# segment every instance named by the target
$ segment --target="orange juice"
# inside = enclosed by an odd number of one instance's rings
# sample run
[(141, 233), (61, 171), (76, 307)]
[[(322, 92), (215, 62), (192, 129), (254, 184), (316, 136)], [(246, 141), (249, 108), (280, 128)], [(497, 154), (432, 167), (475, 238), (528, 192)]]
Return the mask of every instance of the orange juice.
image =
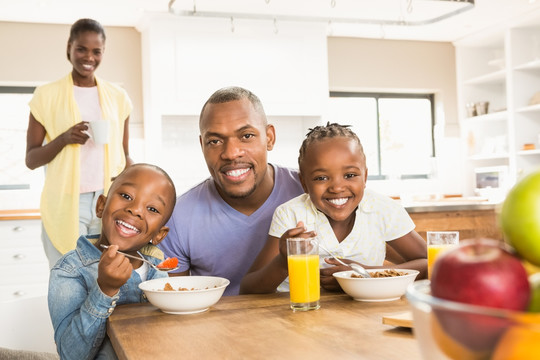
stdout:
[(289, 277), (290, 295), (291, 303), (296, 304), (301, 304), (317, 302), (320, 298), (319, 254), (302, 255), (288, 255), (288, 267)]
[(456, 246), (457, 245), (447, 244), (437, 244), (433, 245), (428, 245), (427, 249), (428, 251), (428, 257), (427, 255), (428, 263), (428, 277), (430, 277), (431, 273), (432, 266), (439, 254), (452, 248)]

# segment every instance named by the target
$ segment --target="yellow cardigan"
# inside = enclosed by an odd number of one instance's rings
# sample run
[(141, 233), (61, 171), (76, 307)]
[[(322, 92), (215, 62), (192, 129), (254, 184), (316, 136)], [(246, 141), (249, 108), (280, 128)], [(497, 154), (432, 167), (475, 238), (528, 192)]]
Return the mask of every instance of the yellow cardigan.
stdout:
[[(46, 171), (44, 187), (42, 192), (40, 208), (43, 225), (52, 243), (59, 252), (63, 254), (75, 248), (79, 233), (80, 157), (80, 144), (70, 144), (63, 148), (51, 162), (46, 165)], [(30, 110), (34, 117), (46, 130), (45, 142), (50, 142), (71, 127), (82, 120), (78, 106), (74, 97), (72, 77), (71, 73), (62, 79), (36, 88), (34, 95), (29, 104)], [(125, 90), (118, 86), (100, 79), (96, 78), (100, 104), (103, 119), (110, 122), (110, 138), (104, 149), (104, 193), (106, 194), (110, 185), (111, 176), (116, 176), (125, 168), (125, 156), (123, 148), (123, 140), (124, 122), (131, 112), (133, 107), (130, 99)]]

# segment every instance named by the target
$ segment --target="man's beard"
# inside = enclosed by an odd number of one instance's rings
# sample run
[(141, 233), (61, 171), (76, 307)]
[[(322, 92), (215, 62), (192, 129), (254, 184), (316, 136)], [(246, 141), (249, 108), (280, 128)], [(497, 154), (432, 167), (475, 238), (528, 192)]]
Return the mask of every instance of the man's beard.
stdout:
[(255, 183), (249, 190), (243, 193), (236, 193), (226, 192), (227, 196), (233, 199), (241, 199), (246, 198), (252, 195), (255, 191), (257, 187)]

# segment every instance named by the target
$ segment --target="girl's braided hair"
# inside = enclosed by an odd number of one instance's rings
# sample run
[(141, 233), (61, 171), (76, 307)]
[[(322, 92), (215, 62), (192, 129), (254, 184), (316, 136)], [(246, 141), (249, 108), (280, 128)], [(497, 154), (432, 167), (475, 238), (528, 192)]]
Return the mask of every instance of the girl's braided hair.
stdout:
[(320, 141), (327, 138), (343, 137), (351, 139), (357, 142), (360, 148), (363, 157), (365, 162), (365, 156), (361, 142), (357, 135), (350, 129), (350, 125), (342, 125), (337, 123), (333, 123), (327, 122), (327, 125), (318, 126), (310, 128), (302, 144), (299, 152), (298, 163), (300, 168), (304, 159), (308, 146), (317, 141)]

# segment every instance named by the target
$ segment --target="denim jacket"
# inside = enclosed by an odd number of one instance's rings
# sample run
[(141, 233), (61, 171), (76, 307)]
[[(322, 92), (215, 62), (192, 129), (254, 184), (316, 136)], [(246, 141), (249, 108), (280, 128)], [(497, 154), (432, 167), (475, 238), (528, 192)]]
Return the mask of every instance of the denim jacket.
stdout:
[[(48, 303), (50, 315), (54, 329), (54, 336), (58, 353), (62, 359), (82, 359), (109, 358), (104, 352), (108, 347), (101, 348), (104, 341), (109, 342), (106, 333), (106, 321), (117, 305), (143, 302), (147, 301), (143, 293), (138, 287), (141, 282), (139, 275), (134, 271), (129, 279), (112, 298), (102, 292), (97, 283), (98, 265), (101, 253), (91, 242), (96, 240), (99, 235), (79, 236), (76, 249), (65, 254), (55, 265), (51, 270), (48, 294)], [(167, 277), (166, 273), (159, 272), (150, 267), (148, 271), (147, 280), (155, 278)], [(145, 258), (155, 264), (160, 263), (159, 259), (145, 255)]]

